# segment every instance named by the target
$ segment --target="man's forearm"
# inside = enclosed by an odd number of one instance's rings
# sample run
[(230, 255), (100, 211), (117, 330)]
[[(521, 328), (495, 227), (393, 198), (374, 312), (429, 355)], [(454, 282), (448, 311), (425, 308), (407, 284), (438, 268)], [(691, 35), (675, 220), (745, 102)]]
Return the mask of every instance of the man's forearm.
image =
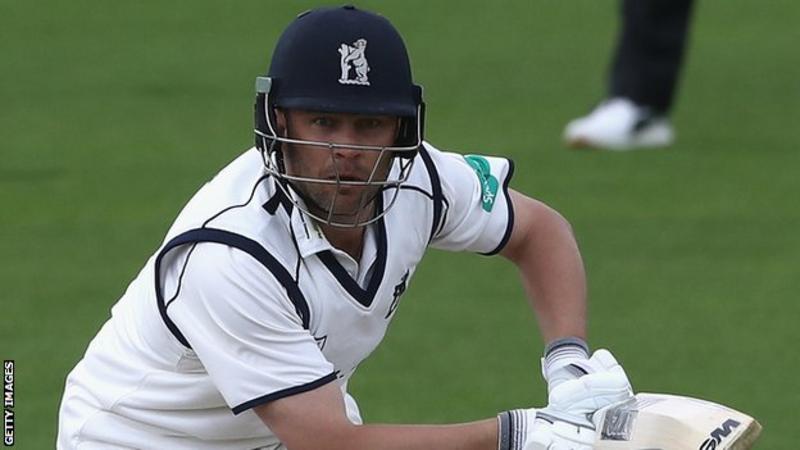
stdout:
[(280, 399), (254, 408), (254, 411), (290, 450), (430, 450), (497, 450), (498, 420), (494, 418), (469, 423), (448, 425), (354, 425), (347, 419), (342, 394), (338, 383), (329, 383), (313, 390)]
[(538, 231), (549, 238), (531, 238), (531, 249), (526, 254), (527, 258), (520, 266), (525, 288), (536, 312), (541, 332), (546, 343), (563, 336), (576, 336), (586, 339), (586, 279), (582, 261), (577, 245), (567, 222), (558, 215), (547, 219)]
[(521, 216), (527, 215), (526, 228), (521, 231), (520, 244), (505, 255), (515, 263), (519, 269), (525, 290), (535, 311), (543, 338), (547, 342), (560, 337), (571, 336), (586, 338), (586, 278), (580, 253), (569, 223), (558, 213), (540, 202), (521, 197), (515, 199), (515, 205)]
[(427, 450), (431, 449), (444, 450), (497, 450), (498, 428), (496, 419), (488, 419), (464, 424), (448, 425), (368, 425), (354, 426), (341, 446), (335, 449), (350, 450)]

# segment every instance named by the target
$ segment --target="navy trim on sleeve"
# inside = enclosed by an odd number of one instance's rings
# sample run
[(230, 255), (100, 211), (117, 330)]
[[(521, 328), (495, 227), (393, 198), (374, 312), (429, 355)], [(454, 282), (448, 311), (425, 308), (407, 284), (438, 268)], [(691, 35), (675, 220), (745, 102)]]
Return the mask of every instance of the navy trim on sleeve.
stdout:
[(164, 256), (177, 247), (188, 244), (207, 242), (223, 244), (243, 251), (251, 256), (263, 265), (282, 284), (294, 306), (295, 310), (302, 322), (303, 328), (308, 329), (310, 321), (310, 312), (306, 299), (288, 270), (263, 247), (255, 241), (240, 235), (228, 231), (211, 228), (200, 228), (187, 231), (170, 240), (161, 250), (155, 260), (155, 289), (159, 312), (164, 322), (170, 331), (180, 343), (189, 348), (191, 347), (186, 339), (172, 320), (168, 316), (161, 284), (161, 266)]
[(433, 205), (433, 217), (430, 235), (428, 240), (429, 244), (440, 228), (442, 213), (442, 205), (444, 201), (444, 197), (439, 174), (431, 157), (427, 150), (424, 146), (420, 146), (419, 152), (429, 176), (431, 186)]
[(174, 295), (169, 299), (165, 301), (165, 307), (168, 308), (171, 303), (179, 296), (181, 289), (188, 262), (190, 258), (196, 247), (196, 243), (193, 243), (183, 263), (180, 274), (178, 280), (178, 284)]
[(508, 219), (507, 226), (501, 241), (495, 249), (487, 253), (481, 253), (482, 255), (491, 256), (500, 252), (505, 246), (510, 238), (514, 223), (514, 213), (513, 206), (508, 189), (510, 181), (514, 174), (514, 162), (510, 158), (506, 158), (509, 163), (509, 170), (503, 184), (503, 191), (508, 210)]
[(336, 371), (324, 377), (306, 384), (292, 387), (271, 393), (251, 400), (243, 403), (232, 408), (233, 415), (237, 415), (247, 410), (276, 400), (305, 392), (310, 391), (327, 384), (337, 379)]

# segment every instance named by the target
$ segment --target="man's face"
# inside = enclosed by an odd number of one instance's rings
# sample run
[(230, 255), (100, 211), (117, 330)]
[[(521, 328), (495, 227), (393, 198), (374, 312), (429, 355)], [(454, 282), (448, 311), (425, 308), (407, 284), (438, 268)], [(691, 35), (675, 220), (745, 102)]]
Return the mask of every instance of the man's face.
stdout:
[[(348, 145), (362, 145), (386, 147), (394, 144), (398, 130), (398, 117), (319, 112), (299, 110), (279, 111), (277, 113), (277, 124), (286, 136), (294, 139)], [(327, 180), (333, 182), (337, 180), (367, 182), (372, 174), (372, 181), (385, 181), (391, 166), (391, 153), (385, 152), (347, 148), (330, 148), (310, 145), (284, 144), (284, 162), (287, 175)], [(321, 217), (326, 217), (332, 212), (331, 220), (341, 222), (353, 222), (356, 217), (360, 221), (370, 217), (374, 209), (373, 200), (380, 190), (380, 186), (356, 186), (293, 181), (292, 185), (302, 193), (311, 212)]]

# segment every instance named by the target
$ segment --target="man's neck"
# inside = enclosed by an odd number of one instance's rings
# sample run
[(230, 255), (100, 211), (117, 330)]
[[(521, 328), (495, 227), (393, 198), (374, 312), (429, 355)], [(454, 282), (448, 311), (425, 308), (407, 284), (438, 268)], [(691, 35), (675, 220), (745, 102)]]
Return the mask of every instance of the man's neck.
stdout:
[[(360, 261), (361, 255), (363, 249), (364, 237), (367, 225), (352, 227), (343, 227), (317, 222), (317, 224), (329, 242), (336, 248), (343, 251), (352, 257), (356, 261)], [(359, 216), (355, 218), (347, 216), (343, 218), (345, 223), (351, 220), (363, 220), (368, 217), (372, 217), (375, 211), (375, 203), (372, 202), (362, 210)], [(326, 213), (318, 211), (313, 211), (319, 215)], [(340, 217), (333, 216), (334, 221)]]
[(345, 228), (319, 223), (318, 225), (328, 241), (336, 248), (345, 252), (349, 255), (356, 261), (360, 260), (363, 247), (364, 235), (367, 226), (363, 226), (352, 228)]

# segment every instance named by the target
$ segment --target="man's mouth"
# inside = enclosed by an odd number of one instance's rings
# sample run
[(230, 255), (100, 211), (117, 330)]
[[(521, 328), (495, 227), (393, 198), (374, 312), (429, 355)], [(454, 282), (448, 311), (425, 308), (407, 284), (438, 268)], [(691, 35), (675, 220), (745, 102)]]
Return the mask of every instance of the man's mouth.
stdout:
[(341, 174), (341, 172), (338, 176), (336, 175), (329, 176), (328, 179), (335, 181), (356, 182), (366, 182), (367, 180), (363, 177), (358, 176), (354, 174)]

